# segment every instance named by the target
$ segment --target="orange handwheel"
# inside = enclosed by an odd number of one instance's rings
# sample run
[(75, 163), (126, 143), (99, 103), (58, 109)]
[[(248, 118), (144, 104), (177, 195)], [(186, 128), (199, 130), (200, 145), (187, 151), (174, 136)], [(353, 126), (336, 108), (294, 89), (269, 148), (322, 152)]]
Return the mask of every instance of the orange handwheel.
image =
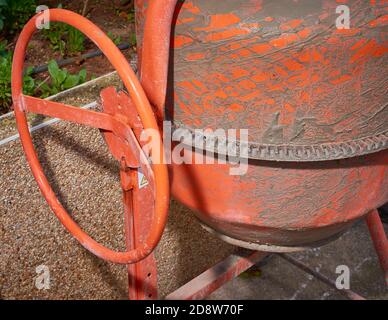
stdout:
[[(167, 167), (162, 160), (153, 162), (151, 170), (145, 154), (141, 151), (140, 146), (130, 126), (118, 116), (102, 112), (97, 112), (23, 95), (22, 89), (23, 79), (23, 70), (26, 48), (31, 37), (36, 30), (36, 21), (42, 13), (33, 17), (26, 25), (22, 31), (16, 45), (12, 69), (12, 96), (17, 125), (24, 151), (29, 165), (42, 193), (53, 211), (64, 226), (86, 249), (103, 259), (116, 263), (128, 264), (137, 262), (145, 258), (154, 250), (162, 235), (167, 219), (169, 199), (169, 184)], [(75, 223), (60, 203), (52, 189), (43, 171), (34, 148), (27, 122), (26, 112), (37, 113), (77, 123), (110, 132), (125, 142), (128, 147), (127, 152), (132, 155), (136, 154), (135, 159), (143, 169), (143, 171), (153, 176), (154, 186), (154, 212), (153, 219), (148, 236), (142, 245), (132, 250), (125, 252), (117, 252), (102, 245), (94, 240)], [(78, 29), (91, 39), (101, 50), (117, 71), (128, 91), (143, 125), (144, 129), (152, 129), (155, 134), (152, 138), (159, 144), (161, 158), (164, 153), (163, 145), (155, 116), (143, 89), (127, 61), (120, 51), (104, 32), (87, 19), (80, 15), (63, 9), (50, 9), (49, 14), (50, 21), (66, 23)]]

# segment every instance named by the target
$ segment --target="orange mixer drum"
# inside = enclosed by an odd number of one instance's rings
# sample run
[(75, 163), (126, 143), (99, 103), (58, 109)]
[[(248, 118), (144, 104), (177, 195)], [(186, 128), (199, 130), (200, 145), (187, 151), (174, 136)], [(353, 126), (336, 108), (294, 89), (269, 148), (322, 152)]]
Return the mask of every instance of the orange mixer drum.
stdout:
[[(152, 1), (136, 0), (136, 16), (142, 83), (160, 119), (172, 119), (175, 128), (184, 128), (192, 132), (196, 129), (248, 129), (248, 172), (243, 175), (230, 175), (230, 164), (174, 164), (170, 166), (173, 196), (184, 204), (195, 210), (197, 216), (206, 227), (227, 241), (244, 247), (275, 251), (290, 251), (315, 245), (334, 237), (372, 209), (388, 201), (388, 103), (387, 99), (388, 1), (281, 0), (235, 0), (213, 1), (206, 0), (178, 1), (166, 1), (160, 17), (160, 27), (155, 29), (158, 21), (148, 21)], [(346, 18), (346, 12), (341, 5), (349, 9), (350, 29), (341, 29), (341, 15)], [(170, 48), (157, 46), (169, 38), (170, 31), (172, 35)], [(173, 12), (172, 22), (167, 28), (162, 20)], [(150, 26), (154, 27), (153, 33), (146, 29)], [(163, 96), (165, 86), (168, 94)]]

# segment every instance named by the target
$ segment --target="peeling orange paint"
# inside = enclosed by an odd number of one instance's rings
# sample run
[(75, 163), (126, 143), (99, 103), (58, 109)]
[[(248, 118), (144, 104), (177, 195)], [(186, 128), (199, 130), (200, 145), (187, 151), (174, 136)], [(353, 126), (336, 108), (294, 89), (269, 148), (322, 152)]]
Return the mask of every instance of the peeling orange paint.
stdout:
[(236, 79), (249, 75), (249, 72), (246, 70), (239, 67), (235, 67), (237, 68), (232, 69), (232, 76), (235, 80)]
[(351, 63), (355, 63), (357, 61), (362, 58), (369, 57), (375, 54), (381, 50), (381, 48), (374, 39), (371, 39), (366, 45), (361, 48), (351, 57), (350, 61)]
[(178, 35), (174, 37), (174, 48), (179, 48), (184, 46), (188, 44), (193, 42), (193, 39), (190, 38), (186, 36), (180, 35)]
[(205, 58), (205, 54), (200, 52), (198, 53), (191, 53), (187, 55), (187, 60), (192, 61), (200, 60), (204, 58)]
[(240, 22), (240, 18), (234, 14), (232, 13), (228, 13), (226, 14), (218, 14), (210, 16), (210, 22), (208, 26), (199, 28), (194, 28), (195, 31), (213, 31), (219, 29), (225, 28), (226, 27), (237, 23)]
[(348, 29), (337, 29), (336, 28), (335, 33), (343, 36), (353, 36), (360, 33), (361, 31), (361, 29), (357, 28), (352, 28)]
[(262, 26), (258, 23), (241, 23), (240, 26), (244, 28), (255, 29), (257, 29), (261, 27)]
[(235, 37), (242, 35), (248, 34), (250, 32), (249, 31), (241, 29), (236, 28), (232, 28), (227, 30), (210, 34), (205, 38), (207, 42), (208, 41), (219, 41)]
[(286, 77), (288, 76), (288, 72), (282, 68), (278, 66), (274, 66), (274, 71), (275, 69), (276, 74), (282, 77)]
[(221, 51), (229, 51), (241, 48), (241, 44), (236, 42), (234, 42), (232, 43), (227, 45), (223, 47), (221, 47)]
[(256, 74), (252, 77), (253, 80), (257, 82), (261, 82), (267, 80), (269, 77), (266, 73), (262, 72), (260, 72)]
[(189, 17), (191, 18), (185, 18), (177, 19), (176, 24), (177, 25), (179, 25), (191, 22), (195, 20), (195, 18), (193, 17)]
[(299, 19), (294, 19), (281, 24), (279, 28), (283, 31), (287, 31), (295, 28), (299, 26), (303, 21)]
[(266, 43), (261, 43), (263, 44), (258, 44), (251, 47), (250, 49), (259, 54), (267, 53), (269, 51), (273, 48), (272, 46)]
[(298, 40), (299, 39), (297, 35), (292, 33), (290, 34), (285, 34), (277, 38), (270, 41), (270, 44), (277, 48), (283, 48)]
[(369, 22), (369, 26), (375, 28), (373, 27), (384, 26), (388, 24), (388, 15), (383, 15), (385, 16), (382, 16), (374, 20)]
[(304, 67), (303, 65), (292, 59), (290, 59), (283, 62), (283, 63), (290, 71), (294, 71), (303, 69)]
[(285, 103), (284, 105), (285, 109), (289, 112), (295, 112), (295, 108), (290, 104), (289, 103)]
[(275, 91), (284, 91), (285, 89), (283, 84), (274, 84), (276, 85), (267, 84), (268, 87), (270, 92)]
[(239, 56), (243, 57), (247, 57), (253, 54), (252, 53), (252, 52), (247, 49), (242, 49), (238, 51), (237, 54)]
[(256, 87), (256, 84), (250, 80), (246, 80), (248, 79), (244, 80), (243, 80), (238, 83), (238, 85), (245, 89), (250, 90), (248, 89), (252, 89)]
[(201, 93), (203, 93), (209, 90), (207, 88), (201, 81), (194, 79), (193, 78), (192, 83), (201, 90)]
[(336, 85), (339, 84), (343, 83), (352, 79), (353, 78), (349, 75), (345, 75), (341, 76), (341, 77), (330, 81), (331, 83)]
[(311, 56), (314, 61), (319, 62), (317, 61), (322, 61), (323, 59), (323, 55), (319, 52), (318, 51), (316, 48), (313, 48), (311, 51)]
[(218, 89), (218, 90), (214, 92), (214, 96), (217, 97), (222, 98), (220, 99), (225, 99), (229, 96), (221, 89)]
[(306, 91), (302, 91), (300, 95), (300, 98), (299, 98), (301, 102), (309, 102), (310, 98), (310, 96)]
[(361, 39), (354, 44), (351, 48), (351, 50), (355, 50), (359, 48), (364, 45), (367, 41), (367, 39), (363, 38)]
[(238, 104), (235, 103), (231, 105), (230, 104), (229, 109), (235, 112), (240, 112), (244, 110), (244, 107)]
[(201, 12), (199, 8), (200, 7), (194, 6), (195, 5), (191, 2), (184, 2), (182, 6), (184, 9), (191, 13), (195, 14), (199, 14)]
[(251, 101), (253, 99), (257, 98), (260, 94), (261, 93), (257, 90), (256, 90), (251, 93), (243, 96), (239, 96), (238, 99), (241, 101)]
[(311, 29), (307, 28), (304, 29), (296, 33), (303, 39), (306, 38), (311, 34), (311, 31), (312, 33)]

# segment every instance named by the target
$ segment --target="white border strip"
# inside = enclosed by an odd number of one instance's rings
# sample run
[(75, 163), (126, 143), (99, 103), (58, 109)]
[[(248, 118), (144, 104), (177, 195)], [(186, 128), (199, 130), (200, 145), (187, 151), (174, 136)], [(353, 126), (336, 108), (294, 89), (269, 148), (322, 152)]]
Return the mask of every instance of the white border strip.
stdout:
[[(92, 85), (97, 82), (113, 75), (118, 72), (117, 71), (113, 71), (111, 72), (96, 78), (88, 81), (75, 87), (62, 91), (54, 95), (50, 96), (44, 99), (50, 101), (54, 99), (59, 98), (64, 95), (68, 94), (79, 89)], [(5, 114), (1, 115), (0, 116), (0, 121), (8, 117), (13, 116), (14, 112), (12, 111)]]
[[(48, 126), (58, 122), (62, 119), (54, 118), (35, 126), (34, 126), (29, 129), (30, 133)], [(16, 140), (19, 138), (19, 134), (14, 134), (16, 135), (11, 136), (0, 141), (0, 146), (2, 146), (6, 144)], [(94, 102), (87, 104), (81, 107), (83, 109), (89, 109), (97, 106), (97, 102), (95, 100)], [(12, 114), (14, 113), (12, 112), (11, 112)]]

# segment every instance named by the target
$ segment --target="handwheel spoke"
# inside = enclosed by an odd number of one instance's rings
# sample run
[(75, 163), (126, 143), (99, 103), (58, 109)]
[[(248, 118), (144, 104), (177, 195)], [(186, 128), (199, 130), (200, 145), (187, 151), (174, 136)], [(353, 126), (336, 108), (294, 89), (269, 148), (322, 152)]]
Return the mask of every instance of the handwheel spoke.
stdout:
[(37, 114), (39, 114), (64, 120), (88, 126), (90, 127), (112, 132), (128, 144), (129, 148), (125, 148), (123, 151), (123, 155), (126, 159), (128, 163), (127, 164), (132, 167), (139, 167), (141, 162), (145, 166), (148, 162), (133, 132), (130, 127), (110, 114), (102, 112), (98, 112), (51, 101), (23, 95), (23, 106), (25, 111)]
[(85, 109), (47, 100), (42, 99), (29, 96), (23, 96), (24, 107), (25, 111), (33, 113), (61, 119), (95, 128), (111, 131), (115, 131), (115, 126), (117, 126), (117, 120), (108, 114)]

